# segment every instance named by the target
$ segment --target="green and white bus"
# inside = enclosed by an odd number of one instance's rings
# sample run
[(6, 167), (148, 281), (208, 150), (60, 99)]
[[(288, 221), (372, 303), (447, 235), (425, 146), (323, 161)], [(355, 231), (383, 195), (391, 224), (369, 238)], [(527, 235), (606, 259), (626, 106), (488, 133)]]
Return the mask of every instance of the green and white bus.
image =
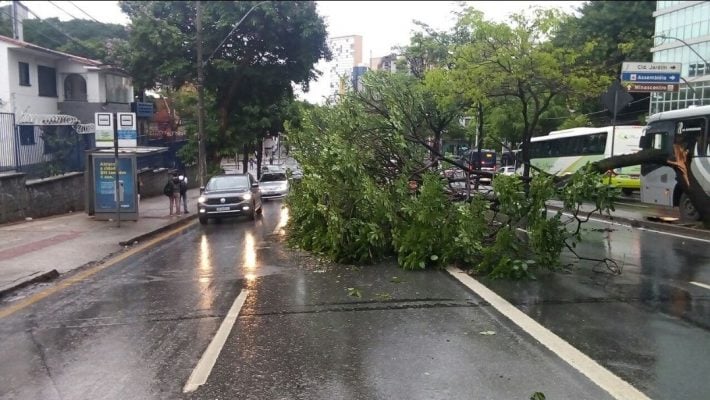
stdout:
[[(643, 132), (643, 126), (625, 125), (614, 128), (610, 126), (595, 128), (585, 127), (554, 131), (546, 136), (535, 137), (531, 139), (530, 150), (530, 159), (532, 165), (548, 173), (558, 175), (567, 175), (573, 173), (586, 164), (604, 159), (612, 156), (612, 139), (613, 141), (613, 155), (629, 154), (639, 151), (639, 142)], [(611, 184), (623, 190), (626, 195), (640, 188), (640, 166), (634, 166), (615, 169), (607, 173), (611, 175)], [(604, 182), (608, 182), (609, 175), (605, 175)]]

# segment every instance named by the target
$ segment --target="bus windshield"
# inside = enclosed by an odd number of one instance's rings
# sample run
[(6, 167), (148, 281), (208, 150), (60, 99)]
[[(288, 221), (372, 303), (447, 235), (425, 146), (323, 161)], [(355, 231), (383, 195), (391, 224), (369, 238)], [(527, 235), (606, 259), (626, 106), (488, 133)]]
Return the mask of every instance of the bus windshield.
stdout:
[(647, 149), (666, 150), (670, 152), (672, 140), (672, 134), (674, 130), (674, 121), (660, 121), (648, 125), (644, 132), (644, 136), (648, 138), (643, 149)]

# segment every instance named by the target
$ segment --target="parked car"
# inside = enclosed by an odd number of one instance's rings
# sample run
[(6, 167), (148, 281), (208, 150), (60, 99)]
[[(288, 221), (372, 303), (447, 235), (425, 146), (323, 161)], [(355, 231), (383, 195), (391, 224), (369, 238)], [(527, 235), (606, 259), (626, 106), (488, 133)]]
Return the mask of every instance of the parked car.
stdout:
[(289, 190), (289, 182), (285, 172), (276, 172), (272, 173), (267, 173), (263, 174), (260, 180), (259, 185), (261, 193), (261, 197), (265, 199), (270, 198), (280, 198), (285, 197)]
[(515, 175), (516, 168), (513, 166), (504, 166), (499, 168), (496, 172), (496, 174), (501, 175), (511, 176)]
[(201, 189), (201, 195), (198, 200), (198, 217), (201, 224), (207, 224), (209, 218), (217, 219), (242, 215), (246, 215), (252, 220), (256, 218), (256, 215), (262, 213), (262, 202), (258, 184), (251, 174), (226, 174), (224, 175), (217, 175), (210, 178), (205, 187)]

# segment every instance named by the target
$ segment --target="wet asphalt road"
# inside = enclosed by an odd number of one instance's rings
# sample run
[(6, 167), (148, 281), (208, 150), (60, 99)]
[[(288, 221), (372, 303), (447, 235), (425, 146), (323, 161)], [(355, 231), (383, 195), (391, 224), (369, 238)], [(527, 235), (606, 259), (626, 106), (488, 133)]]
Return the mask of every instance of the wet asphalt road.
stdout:
[[(328, 268), (299, 253), (287, 252), (271, 233), (288, 215), (278, 202), (267, 202), (263, 217), (255, 222), (239, 219), (190, 229), (179, 236), (98, 273), (8, 317), (0, 323), (0, 399), (177, 399), (528, 399), (534, 391), (544, 392), (548, 399), (608, 399), (607, 394), (442, 271), (407, 272), (388, 266)], [(710, 391), (708, 290), (687, 283), (692, 280), (709, 283), (707, 244), (615, 227), (613, 231), (588, 231), (590, 242), (579, 249), (584, 253), (606, 252), (626, 261), (622, 277), (593, 273), (589, 265), (572, 264), (573, 273), (543, 276), (536, 282), (485, 282), (542, 324), (653, 398), (661, 399), (704, 399)], [(241, 290), (250, 290), (246, 301), (206, 384), (190, 394), (182, 394), (183, 386)], [(356, 288), (361, 297), (350, 296), (348, 288)]]

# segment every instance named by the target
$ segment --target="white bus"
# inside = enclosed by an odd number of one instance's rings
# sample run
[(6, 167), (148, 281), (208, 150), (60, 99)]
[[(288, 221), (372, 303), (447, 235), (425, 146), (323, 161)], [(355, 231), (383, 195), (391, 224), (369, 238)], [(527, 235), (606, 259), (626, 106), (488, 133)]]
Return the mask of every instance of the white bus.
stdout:
[[(658, 149), (667, 151), (670, 156), (673, 151), (673, 144), (675, 140), (684, 140), (693, 151), (691, 169), (694, 175), (706, 193), (710, 192), (710, 161), (708, 157), (708, 126), (710, 118), (710, 106), (697, 106), (684, 109), (658, 113), (649, 117), (644, 133), (644, 139), (642, 145), (644, 149)], [(702, 217), (697, 211), (688, 197), (677, 182), (675, 171), (670, 167), (652, 164), (646, 164), (641, 167), (642, 176), (641, 181), (641, 201), (647, 203), (675, 207), (679, 207), (681, 218), (685, 220), (697, 220)]]
[[(530, 160), (532, 165), (548, 173), (558, 175), (567, 175), (573, 173), (586, 164), (604, 159), (612, 156), (612, 139), (613, 141), (613, 155), (630, 154), (640, 150), (639, 142), (643, 132), (643, 126), (616, 126), (615, 130), (610, 126), (595, 128), (583, 127), (550, 132), (548, 136), (532, 137), (530, 147)], [(631, 166), (617, 169), (611, 172), (611, 184), (621, 189), (626, 195), (640, 188), (640, 166)], [(603, 180), (608, 183), (608, 174)]]

